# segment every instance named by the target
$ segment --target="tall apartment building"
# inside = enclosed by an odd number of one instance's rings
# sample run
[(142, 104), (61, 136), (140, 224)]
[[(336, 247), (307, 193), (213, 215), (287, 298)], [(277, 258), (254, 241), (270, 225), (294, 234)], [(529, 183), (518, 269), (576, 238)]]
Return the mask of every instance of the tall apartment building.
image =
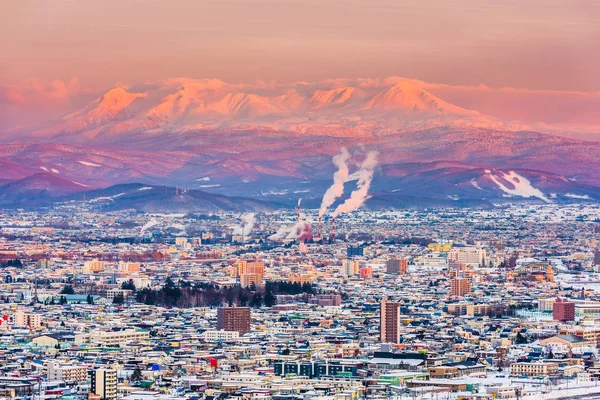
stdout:
[(360, 268), (360, 275), (361, 279), (371, 279), (373, 274), (372, 267), (371, 265)]
[(139, 262), (121, 262), (120, 261), (119, 266), (120, 271), (128, 274), (133, 273), (139, 273), (141, 265)]
[(401, 258), (394, 258), (387, 261), (386, 262), (386, 272), (389, 273), (400, 274), (405, 275), (407, 272), (407, 259)]
[(236, 331), (242, 335), (249, 332), (251, 327), (251, 311), (249, 307), (221, 307), (217, 309), (217, 330)]
[(541, 298), (539, 299), (538, 300), (538, 311), (542, 312), (549, 311), (553, 311), (553, 306), (557, 299), (553, 298)]
[(470, 292), (471, 290), (471, 284), (469, 279), (465, 278), (452, 278), (450, 284), (450, 291), (451, 296), (456, 296), (461, 297)]
[(262, 283), (262, 279), (260, 275), (258, 274), (250, 273), (246, 273), (248, 274), (243, 274), (239, 275), (239, 282), (242, 287), (248, 287), (253, 285), (253, 283), (256, 287)]
[(91, 261), (86, 261), (84, 264), (83, 272), (86, 273), (92, 273), (103, 272), (105, 268), (105, 262), (103, 261), (97, 260), (93, 260)]
[(400, 323), (400, 303), (387, 301), (389, 299), (383, 298), (380, 304), (380, 341), (384, 343), (399, 343)]
[(117, 371), (110, 369), (98, 369), (90, 371), (91, 379), (90, 393), (96, 394), (103, 400), (112, 400), (117, 398)]
[(575, 303), (570, 301), (566, 299), (557, 298), (553, 305), (553, 319), (557, 321), (575, 321)]
[(261, 280), (263, 279), (264, 275), (264, 262), (260, 261), (254, 261), (254, 262), (242, 260), (237, 260), (233, 265), (233, 276), (239, 276), (247, 274), (254, 274), (258, 275)]
[(66, 364), (62, 364), (56, 361), (53, 361), (48, 364), (47, 369), (47, 378), (49, 381), (60, 380), (67, 382), (86, 382), (88, 375), (88, 370), (87, 366), (83, 365)]
[(486, 254), (484, 249), (473, 247), (462, 247), (460, 248), (453, 248), (449, 251), (448, 255), (448, 259), (456, 262), (460, 264), (465, 264), (471, 266), (477, 266), (485, 264), (485, 258)]
[(37, 313), (28, 313), (21, 309), (18, 309), (15, 314), (15, 325), (21, 327), (28, 327), (33, 330), (38, 329), (41, 325), (41, 315)]

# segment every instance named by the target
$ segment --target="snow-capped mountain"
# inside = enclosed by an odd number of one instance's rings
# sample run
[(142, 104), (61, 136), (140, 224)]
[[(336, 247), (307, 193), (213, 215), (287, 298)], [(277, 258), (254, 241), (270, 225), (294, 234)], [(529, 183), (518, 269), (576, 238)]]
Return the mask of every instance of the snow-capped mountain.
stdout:
[(536, 201), (540, 202), (600, 200), (600, 143), (575, 140), (521, 129), (517, 126), (449, 103), (409, 81), (337, 81), (288, 85), (265, 84), (259, 85), (228, 84), (217, 80), (193, 80), (181, 78), (130, 88), (114, 88), (83, 107), (46, 126), (18, 132), (11, 142), (0, 147), (1, 186), (43, 172), (36, 179), (55, 183), (58, 178), (70, 182), (73, 189), (91, 190), (117, 184), (139, 183), (157, 186), (177, 186), (226, 195), (249, 196), (291, 205), (302, 196), (308, 205), (318, 200), (331, 181), (333, 170), (331, 159), (343, 147), (349, 148), (355, 156), (350, 161), (350, 167), (356, 169), (362, 154), (371, 149), (379, 151), (379, 164), (374, 173), (371, 205), (379, 207), (405, 205), (423, 200), (427, 204), (488, 204), (499, 201)]
[(90, 138), (113, 138), (122, 134), (163, 131), (178, 132), (224, 128), (276, 129), (307, 134), (315, 132), (336, 130), (336, 135), (348, 136), (362, 135), (365, 130), (378, 134), (399, 130), (431, 128), (440, 126), (463, 127), (505, 127), (504, 123), (494, 118), (450, 104), (408, 81), (403, 81), (387, 86), (336, 86), (334, 82), (327, 88), (308, 85), (289, 89), (248, 87), (241, 85), (229, 85), (219, 81), (174, 80), (141, 91), (129, 90), (119, 87), (112, 89), (80, 110), (65, 116), (57, 122), (33, 131), (36, 137), (68, 136)]

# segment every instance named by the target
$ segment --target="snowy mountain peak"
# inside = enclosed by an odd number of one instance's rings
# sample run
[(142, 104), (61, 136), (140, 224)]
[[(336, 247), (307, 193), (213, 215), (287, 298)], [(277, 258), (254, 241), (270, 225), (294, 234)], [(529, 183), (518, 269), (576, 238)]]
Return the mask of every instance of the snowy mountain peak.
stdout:
[(98, 108), (103, 109), (106, 113), (111, 114), (115, 114), (120, 112), (124, 109), (136, 99), (147, 96), (143, 93), (132, 93), (128, 92), (121, 87), (115, 87), (109, 91), (97, 100)]
[(312, 108), (320, 108), (335, 105), (343, 104), (347, 102), (353, 96), (355, 89), (351, 87), (343, 87), (327, 90), (318, 90), (312, 95), (308, 101), (309, 104), (311, 104)]
[(406, 81), (402, 81), (376, 95), (367, 102), (364, 108), (370, 110), (374, 109), (387, 110), (401, 110), (406, 112), (436, 114), (455, 114), (459, 115), (472, 114), (476, 114), (475, 112), (452, 105), (424, 90), (413, 83)]

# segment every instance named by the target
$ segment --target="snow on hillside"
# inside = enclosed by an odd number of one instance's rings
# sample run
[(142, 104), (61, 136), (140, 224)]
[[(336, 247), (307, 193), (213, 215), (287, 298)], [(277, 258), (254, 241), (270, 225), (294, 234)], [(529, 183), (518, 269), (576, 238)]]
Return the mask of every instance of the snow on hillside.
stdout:
[(85, 161), (80, 160), (77, 162), (85, 166), (92, 167), (100, 167), (102, 166), (94, 163), (93, 163)]
[[(486, 170), (486, 172), (489, 176), (500, 189), (506, 193), (515, 196), (529, 198), (533, 197), (538, 198), (548, 203), (552, 202), (538, 189), (533, 187), (528, 179), (512, 171), (505, 173), (501, 171), (497, 171), (500, 179), (496, 176), (490, 170)], [(500, 180), (503, 180), (513, 186), (512, 189)]]

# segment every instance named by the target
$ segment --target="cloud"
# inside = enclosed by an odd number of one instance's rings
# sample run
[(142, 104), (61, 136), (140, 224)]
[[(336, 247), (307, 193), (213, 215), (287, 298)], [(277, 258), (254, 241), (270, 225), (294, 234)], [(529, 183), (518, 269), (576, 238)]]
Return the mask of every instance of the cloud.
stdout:
[(36, 79), (32, 79), (20, 84), (14, 85), (6, 85), (0, 86), (0, 102), (24, 107), (51, 106), (58, 106), (68, 104), (70, 99), (77, 96), (80, 91), (80, 87), (78, 78), (74, 77), (67, 82), (59, 80), (49, 81), (43, 81)]

